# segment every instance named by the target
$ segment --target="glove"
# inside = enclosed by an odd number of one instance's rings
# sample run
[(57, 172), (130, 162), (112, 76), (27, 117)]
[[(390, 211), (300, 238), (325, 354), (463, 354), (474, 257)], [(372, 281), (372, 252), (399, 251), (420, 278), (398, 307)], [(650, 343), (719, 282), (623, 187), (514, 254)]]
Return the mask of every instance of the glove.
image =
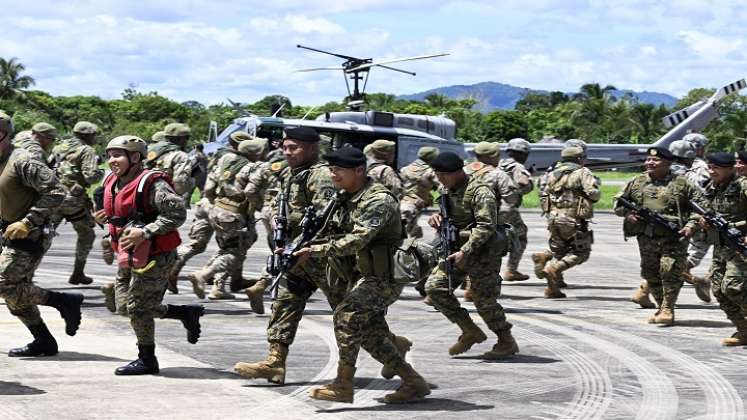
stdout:
[(6, 229), (2, 238), (11, 240), (16, 239), (23, 239), (27, 237), (31, 229), (27, 224), (22, 221), (18, 221), (9, 225)]

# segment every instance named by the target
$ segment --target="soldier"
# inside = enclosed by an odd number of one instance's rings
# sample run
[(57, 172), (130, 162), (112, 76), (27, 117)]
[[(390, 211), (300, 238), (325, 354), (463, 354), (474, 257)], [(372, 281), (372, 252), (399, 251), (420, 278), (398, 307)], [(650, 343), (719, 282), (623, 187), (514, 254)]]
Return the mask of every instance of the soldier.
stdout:
[(204, 284), (206, 278), (214, 278), (213, 288), (209, 296), (210, 300), (233, 299), (235, 296), (226, 290), (227, 282), (235, 271), (240, 271), (247, 251), (257, 239), (253, 210), (248, 214), (248, 205), (244, 191), (249, 175), (238, 176), (240, 171), (257, 166), (256, 161), (262, 155), (266, 142), (251, 139), (248, 133), (236, 132), (231, 135), (236, 142), (241, 136), (249, 139), (242, 140), (235, 153), (225, 153), (216, 164), (206, 184), (206, 195), (214, 197), (214, 205), (210, 213), (210, 223), (215, 231), (219, 249), (215, 256), (201, 269), (192, 275), (199, 284)]
[(665, 147), (653, 147), (648, 149), (645, 163), (646, 173), (638, 176), (626, 184), (620, 196), (647, 209), (654, 211), (680, 227), (686, 219), (688, 221), (676, 235), (657, 225), (643, 221), (637, 213), (619, 205), (614, 209), (617, 215), (625, 218), (623, 228), (625, 237), (636, 236), (641, 257), (641, 277), (646, 280), (659, 307), (658, 311), (648, 319), (648, 323), (670, 325), (674, 324), (674, 307), (683, 283), (682, 274), (686, 266), (687, 242), (680, 239), (691, 237), (698, 218), (696, 214), (690, 212), (689, 201), (695, 201), (704, 204), (701, 192), (684, 177), (674, 174), (670, 169), (673, 158), (672, 153)]
[[(716, 230), (712, 232), (715, 237), (713, 259), (709, 274), (712, 285), (713, 294), (728, 319), (735, 325), (737, 332), (729, 338), (725, 338), (720, 342), (725, 346), (738, 346), (747, 345), (747, 320), (744, 315), (747, 308), (747, 291), (745, 283), (745, 273), (747, 273), (747, 263), (743, 255), (727, 246)], [(715, 153), (708, 156), (709, 170), (712, 182), (705, 188), (705, 197), (710, 203), (710, 208), (725, 218), (728, 222), (737, 224), (738, 228), (743, 234), (746, 230), (745, 223), (747, 216), (747, 179), (737, 176), (733, 167), (735, 163), (734, 155), (729, 153)], [(740, 152), (740, 159), (745, 156), (744, 152)]]
[(71, 284), (91, 284), (93, 280), (84, 274), (84, 267), (96, 236), (94, 230), (95, 223), (91, 214), (92, 203), (87, 193), (88, 188), (102, 180), (104, 173), (99, 167), (100, 160), (93, 146), (96, 142), (96, 136), (98, 128), (95, 124), (85, 121), (80, 121), (73, 127), (73, 137), (65, 140), (53, 148), (52, 155), (55, 161), (56, 173), (66, 191), (65, 199), (55, 212), (52, 219), (53, 223), (59, 224), (63, 218), (71, 223), (78, 236), (74, 264), (74, 269), (68, 281)]
[[(249, 379), (264, 378), (273, 383), (283, 384), (285, 380), (285, 367), (289, 346), (292, 344), (307, 301), (318, 287), (322, 287), (332, 308), (341, 300), (341, 291), (333, 291), (328, 288), (325, 279), (326, 262), (318, 258), (312, 258), (302, 264), (296, 264), (287, 274), (283, 276), (277, 299), (273, 303), (267, 334), (270, 350), (266, 360), (255, 363), (238, 362), (233, 369), (244, 377)], [(327, 165), (318, 161), (319, 134), (313, 129), (307, 127), (285, 128), (286, 137), (282, 145), (283, 151), (288, 163), (281, 176), (281, 189), (287, 196), (287, 203), (289, 238), (296, 238), (301, 232), (300, 222), (307, 206), (313, 206), (320, 210), (335, 194), (335, 189), (329, 176)]]
[(705, 150), (709, 141), (707, 137), (699, 133), (690, 133), (683, 136), (682, 140), (689, 142), (694, 146), (696, 155), (691, 167), (695, 175), (691, 176), (695, 179), (696, 184), (704, 188), (710, 179), (710, 175), (708, 169), (708, 164), (705, 160)]
[(514, 183), (519, 194), (518, 200), (513, 204), (503, 200), (499, 213), (500, 220), (511, 225), (514, 231), (517, 246), (510, 250), (506, 272), (502, 276), (504, 281), (519, 281), (528, 280), (529, 276), (518, 271), (518, 267), (526, 248), (528, 239), (527, 235), (528, 229), (521, 216), (519, 211), (522, 201), (522, 197), (532, 191), (534, 187), (530, 172), (525, 168), (524, 164), (528, 158), (530, 151), (530, 143), (523, 138), (516, 138), (509, 141), (506, 148), (509, 157), (500, 161), (500, 168), (510, 176)]
[(737, 158), (735, 162), (735, 172), (736, 176), (740, 177), (747, 176), (747, 151), (739, 151), (737, 154)]
[(198, 341), (200, 334), (199, 318), (205, 313), (201, 305), (163, 305), (162, 301), (166, 286), (168, 273), (174, 262), (176, 255), (175, 250), (180, 241), (177, 229), (185, 220), (186, 212), (182, 198), (174, 192), (166, 176), (161, 172), (142, 169), (147, 147), (143, 140), (135, 136), (124, 135), (111, 139), (106, 148), (109, 166), (112, 172), (104, 181), (104, 209), (93, 214), (98, 223), (107, 223), (112, 240), (112, 247), (118, 254), (119, 266), (115, 283), (117, 302), (126, 301), (126, 310), (137, 338), (138, 359), (115, 370), (115, 375), (132, 375), (155, 374), (160, 371), (155, 353), (154, 330), (154, 318), (180, 319), (187, 331), (187, 340), (193, 344)]
[(593, 216), (593, 206), (600, 198), (600, 181), (589, 169), (584, 167), (584, 151), (581, 147), (571, 146), (563, 149), (561, 153), (562, 160), (547, 177), (545, 186), (540, 197), (542, 208), (548, 219), (549, 249), (532, 255), (536, 276), (547, 280), (547, 287), (544, 292), (545, 298), (564, 298), (565, 294), (560, 291), (560, 275), (565, 271), (588, 260), (593, 242), (593, 234), (588, 227), (588, 222)]
[(165, 132), (163, 131), (157, 131), (151, 136), (150, 140), (145, 141), (149, 144), (156, 143), (167, 140), (166, 139)]
[(194, 188), (194, 179), (192, 175), (194, 167), (194, 163), (188, 156), (185, 151), (191, 130), (186, 124), (176, 123), (170, 123), (164, 129), (165, 140), (150, 144), (148, 147), (147, 166), (151, 169), (162, 171), (167, 174), (172, 181), (176, 193), (184, 198), (186, 208), (190, 208), (191, 193)]
[(386, 308), (399, 298), (403, 286), (395, 281), (393, 275), (393, 254), (402, 239), (402, 227), (397, 198), (383, 185), (375, 182), (366, 175), (366, 156), (357, 148), (342, 148), (325, 155), (334, 185), (343, 191), (337, 211), (333, 212), (331, 224), (335, 227), (330, 238), (321, 237), (322, 243), (301, 249), (296, 254), (301, 262), (310, 257), (327, 258), (334, 269), (328, 271), (329, 283), (345, 290), (343, 300), (334, 308), (333, 321), (339, 352), (337, 376), (333, 383), (310, 390), (310, 397), (315, 399), (353, 403), (353, 381), (358, 354), (362, 345), (376, 359), (402, 378), (402, 384), (396, 392), (385, 396), (384, 401), (390, 403), (402, 403), (422, 398), (430, 393), (429, 385), (405, 360), (385, 320)]
[(208, 159), (204, 152), (204, 145), (200, 143), (195, 145), (194, 152), (194, 161), (195, 169), (193, 170), (195, 173), (195, 186), (200, 193), (201, 198), (202, 197), (204, 188), (207, 178), (207, 171)]
[(35, 158), (43, 161), (48, 164), (48, 151), (58, 136), (58, 132), (56, 128), (50, 124), (43, 122), (34, 124), (29, 133), (24, 135), (19, 134), (14, 140), (13, 145), (18, 148), (25, 150)]
[[(483, 354), (483, 358), (496, 359), (517, 353), (519, 348), (510, 331), (512, 325), (507, 322), (503, 308), (497, 301), (500, 291), (500, 259), (496, 255), (505, 255), (507, 244), (504, 231), (497, 230), (498, 204), (491, 186), (471, 177), (463, 170), (464, 164), (459, 156), (451, 152), (441, 152), (431, 164), (442, 186), (441, 194), (448, 194), (448, 205), (452, 223), (458, 230), (458, 250), (447, 257), (453, 265), (454, 271), (451, 286), (456, 287), (469, 275), (476, 309), (489, 328), (498, 336), (498, 341), (491, 350)], [(426, 283), (426, 291), (436, 308), (450, 321), (457, 324), (462, 332), (457, 342), (449, 348), (449, 355), (455, 355), (467, 352), (474, 344), (484, 342), (488, 338), (471, 318), (466, 309), (462, 308), (450, 289), (444, 261), (440, 261), (438, 266), (432, 271)], [(429, 217), (428, 224), (437, 229), (442, 221), (442, 215), (438, 213)]]
[(433, 200), (432, 193), (438, 186), (438, 181), (432, 169), (428, 164), (440, 153), (436, 147), (425, 146), (418, 149), (418, 159), (401, 169), (399, 175), (403, 182), (403, 194), (400, 204), (400, 210), (407, 235), (416, 238), (421, 238), (423, 235), (422, 229), (417, 222), (420, 215), (424, 209), (431, 205)]
[(396, 170), (391, 166), (394, 162), (396, 142), (380, 139), (367, 146), (367, 152), (368, 164), (367, 166), (368, 174), (374, 181), (382, 184), (395, 194), (398, 199), (402, 196), (402, 182)]
[[(57, 343), (42, 319), (37, 305), (51, 306), (59, 311), (66, 324), (66, 333), (71, 336), (75, 335), (80, 324), (83, 295), (54, 292), (40, 288), (32, 282), (34, 273), (51, 242), (48, 228), (50, 212), (63, 201), (65, 192), (55, 175), (45, 162), (33, 154), (12, 145), (10, 141), (13, 134), (13, 127), (10, 117), (4, 113), (0, 113), (0, 230), (2, 230), (3, 246), (0, 256), (0, 294), (10, 312), (21, 320), (35, 339), (22, 348), (12, 348), (7, 355), (11, 357), (26, 357), (51, 356), (58, 353)], [(36, 124), (33, 141), (45, 141), (47, 148), (51, 143), (55, 133), (47, 127)]]

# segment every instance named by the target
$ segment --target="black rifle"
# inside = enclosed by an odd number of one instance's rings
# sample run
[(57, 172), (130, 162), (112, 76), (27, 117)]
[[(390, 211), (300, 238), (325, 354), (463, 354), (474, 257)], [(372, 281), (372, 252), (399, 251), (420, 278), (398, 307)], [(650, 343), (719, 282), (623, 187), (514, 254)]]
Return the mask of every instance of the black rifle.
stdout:
[(300, 223), (301, 233), (290, 243), (281, 248), (282, 252), (274, 254), (267, 260), (272, 262), (271, 266), (268, 265), (268, 272), (275, 277), (269, 288), (273, 298), (277, 298), (279, 279), (297, 264), (297, 257), (293, 255), (296, 252), (310, 244), (324, 227), (332, 214), (336, 210), (338, 203), (338, 197), (334, 196), (325, 206), (318, 216), (315, 209), (312, 205), (305, 209), (303, 218)]
[(725, 246), (743, 255), (747, 255), (747, 246), (744, 242), (745, 236), (740, 230), (733, 226), (721, 215), (712, 211), (708, 211), (696, 203), (694, 202), (690, 202), (691, 207), (694, 211), (702, 216), (708, 224), (715, 228), (719, 233), (720, 238)]
[(442, 217), (439, 229), (440, 244), (439, 249), (440, 257), (444, 260), (445, 268), (447, 276), (449, 293), (453, 293), (453, 286), (454, 268), (453, 264), (448, 258), (451, 254), (457, 243), (457, 230), (450, 219), (448, 207), (449, 199), (447, 194), (441, 194), (439, 200), (440, 213)]
[(681, 236), (679, 232), (682, 228), (676, 223), (667, 219), (660, 214), (652, 210), (636, 204), (620, 196), (617, 200), (618, 204), (636, 213), (642, 220), (648, 224), (665, 229), (671, 235), (679, 238)]
[(279, 256), (273, 252), (277, 249), (283, 249), (288, 241), (288, 218), (287, 211), (286, 194), (282, 191), (276, 196), (277, 212), (274, 221), (274, 226), (271, 243), (273, 253), (268, 258), (266, 268), (267, 272), (276, 275), (279, 270)]

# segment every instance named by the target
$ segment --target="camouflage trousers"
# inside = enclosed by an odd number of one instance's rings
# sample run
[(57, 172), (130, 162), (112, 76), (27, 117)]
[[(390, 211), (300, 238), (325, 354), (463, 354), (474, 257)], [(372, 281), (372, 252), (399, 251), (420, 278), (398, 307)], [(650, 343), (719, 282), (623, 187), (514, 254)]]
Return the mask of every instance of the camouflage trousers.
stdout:
[(209, 277), (214, 277), (220, 286), (237, 272), (241, 273), (245, 257), (248, 250), (257, 240), (257, 234), (254, 219), (247, 220), (243, 214), (237, 213), (214, 206), (210, 213), (210, 224), (215, 232), (219, 250), (201, 270)]
[(195, 205), (195, 210), (194, 215), (188, 236), (190, 240), (178, 247), (177, 251), (179, 263), (183, 265), (191, 258), (204, 252), (214, 232), (209, 220), (209, 211), (212, 206), (207, 199), (203, 199)]
[(416, 200), (404, 196), (400, 203), (400, 209), (401, 217), (405, 225), (405, 231), (409, 237), (422, 238), (423, 234), (422, 228), (418, 224), (418, 220), (420, 215), (426, 206), (425, 202), (421, 200)]
[(27, 326), (39, 325), (43, 322), (37, 305), (42, 305), (46, 303), (48, 298), (48, 292), (44, 289), (37, 286), (32, 281), (34, 274), (42, 259), (51, 244), (51, 239), (45, 236), (41, 243), (41, 253), (31, 253), (5, 246), (0, 253), (0, 295), (5, 301), (10, 313), (17, 317)]
[(507, 269), (511, 271), (517, 271), (520, 262), (526, 249), (528, 241), (528, 229), (517, 209), (511, 209), (513, 210), (499, 212), (499, 219), (502, 223), (506, 223), (511, 225), (515, 234), (517, 239), (516, 243), (518, 246), (511, 249), (509, 255), (507, 263)]
[(586, 222), (578, 222), (566, 217), (551, 216), (548, 220), (549, 242), (549, 247), (554, 259), (547, 265), (552, 265), (556, 272), (560, 273), (574, 266), (580, 265), (589, 259), (593, 240), (593, 233), (587, 229)]
[(145, 273), (138, 273), (127, 267), (119, 267), (115, 283), (115, 296), (118, 313), (124, 314), (125, 308), (139, 345), (154, 345), (155, 327), (154, 318), (161, 318), (166, 314), (167, 308), (162, 302), (166, 290), (167, 278), (176, 260), (176, 252), (170, 252), (151, 257), (157, 263)]
[(734, 321), (744, 319), (747, 314), (747, 263), (744, 256), (724, 246), (716, 245), (714, 249), (712, 264), (709, 273), (713, 295), (714, 295), (719, 303), (720, 307), (724, 312), (729, 320)]
[(687, 243), (666, 237), (651, 238), (640, 234), (637, 238), (641, 260), (641, 277), (648, 282), (651, 292), (657, 302), (661, 303), (665, 298), (673, 305), (676, 301), (683, 283), (682, 274), (686, 268), (687, 256)]
[(690, 267), (697, 267), (701, 262), (707, 253), (711, 246), (707, 239), (707, 233), (699, 230), (694, 234), (687, 252), (687, 262)]
[(87, 196), (76, 196), (68, 195), (61, 204), (50, 217), (51, 223), (58, 226), (64, 219), (71, 223), (77, 235), (75, 259), (76, 265), (84, 265), (93, 246), (96, 236), (94, 229), (95, 223), (90, 211), (91, 206)]
[(355, 366), (361, 346), (375, 359), (384, 365), (396, 370), (404, 365), (405, 361), (393, 342), (394, 336), (390, 330), (385, 318), (387, 308), (397, 300), (403, 290), (403, 285), (395, 284), (393, 280), (370, 276), (366, 276), (359, 279), (350, 287), (342, 300), (334, 307), (333, 320), (336, 340), (338, 347), (339, 361), (340, 365)]
[[(467, 257), (463, 268), (455, 267), (452, 284), (455, 290), (469, 276), (471, 289), (473, 294), (473, 301), (478, 313), (492, 331), (497, 333), (511, 329), (512, 325), (507, 322), (505, 313), (503, 308), (497, 301), (501, 288), (502, 279), (500, 275), (501, 260), (495, 257), (501, 254), (491, 249), (486, 249), (473, 256)], [(470, 317), (468, 311), (461, 306), (457, 298), (448, 289), (448, 279), (443, 260), (432, 271), (425, 285), (426, 292), (437, 309), (451, 322), (457, 323)]]

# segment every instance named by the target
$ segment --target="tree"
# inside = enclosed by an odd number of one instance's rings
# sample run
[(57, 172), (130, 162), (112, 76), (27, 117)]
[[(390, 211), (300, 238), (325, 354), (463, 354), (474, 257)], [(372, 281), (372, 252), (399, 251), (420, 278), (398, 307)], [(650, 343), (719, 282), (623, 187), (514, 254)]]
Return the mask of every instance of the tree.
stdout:
[(14, 57), (9, 60), (0, 57), (0, 99), (6, 99), (18, 97), (24, 95), (24, 90), (35, 84), (35, 80), (30, 76), (20, 74), (25, 70), (25, 66)]
[(489, 141), (507, 141), (513, 138), (519, 137), (524, 138), (528, 138), (528, 125), (524, 114), (517, 111), (498, 111), (487, 114), (484, 120), (484, 136)]
[(443, 94), (434, 93), (425, 97), (424, 101), (426, 105), (432, 108), (443, 111), (449, 106), (452, 100)]

